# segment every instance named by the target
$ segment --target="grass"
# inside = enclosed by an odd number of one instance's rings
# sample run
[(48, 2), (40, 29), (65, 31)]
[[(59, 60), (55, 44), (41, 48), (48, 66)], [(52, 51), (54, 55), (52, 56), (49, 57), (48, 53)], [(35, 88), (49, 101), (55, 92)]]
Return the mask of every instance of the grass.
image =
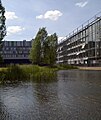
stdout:
[(76, 66), (71, 65), (61, 64), (62, 65), (57, 65), (57, 69), (60, 70), (67, 70), (74, 69), (78, 69), (78, 67)]
[(26, 74), (27, 74), (29, 79), (35, 81), (49, 81), (54, 79), (56, 75), (56, 70), (58, 69), (46, 67), (42, 67), (37, 65), (23, 65), (19, 67), (22, 68)]
[(5, 69), (2, 69), (0, 72), (0, 79), (2, 82), (10, 80), (8, 81), (12, 81), (17, 80), (15, 81), (19, 80), (23, 80), (26, 76), (26, 75), (22, 69), (17, 65), (11, 65)]
[(2, 67), (1, 69), (0, 67), (0, 71), (8, 69), (4, 67)]
[(20, 81), (25, 80), (23, 81), (30, 80), (37, 81), (41, 81), (45, 80), (46, 81), (50, 80), (54, 78), (56, 74), (55, 70), (56, 72), (56, 70), (52, 68), (51, 69), (47, 67), (42, 67), (35, 65), (10, 65), (9, 67), (5, 68), (1, 68), (0, 71), (0, 80), (1, 82), (14, 81)]
[(46, 82), (50, 81), (54, 79), (56, 79), (56, 71), (61, 70), (73, 69), (77, 69), (77, 67), (73, 66), (62, 65), (58, 65), (51, 67), (43, 66), (43, 67), (36, 65), (10, 65), (9, 67), (5, 68), (0, 68), (0, 80), (1, 82), (12, 81), (20, 81), (25, 80), (23, 81), (30, 80), (31, 80), (39, 82), (46, 81)]

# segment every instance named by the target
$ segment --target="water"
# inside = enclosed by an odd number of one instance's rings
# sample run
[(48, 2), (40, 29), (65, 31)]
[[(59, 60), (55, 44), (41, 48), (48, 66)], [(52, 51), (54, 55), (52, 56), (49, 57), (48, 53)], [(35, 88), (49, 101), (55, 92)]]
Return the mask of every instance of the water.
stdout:
[(44, 83), (25, 82), (13, 83), (5, 84), (0, 86), (0, 120), (101, 120), (101, 71), (87, 71), (73, 70), (69, 70), (67, 71), (59, 71), (57, 76), (57, 80), (52, 81), (48, 83), (42, 82)]

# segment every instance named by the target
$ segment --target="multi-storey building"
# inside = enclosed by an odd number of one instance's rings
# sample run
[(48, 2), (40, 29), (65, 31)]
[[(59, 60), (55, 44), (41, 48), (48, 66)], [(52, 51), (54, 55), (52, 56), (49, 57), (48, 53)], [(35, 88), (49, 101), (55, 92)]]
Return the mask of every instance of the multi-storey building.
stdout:
[(4, 61), (4, 63), (9, 63), (7, 64), (12, 63), (29, 63), (30, 62), (29, 59), (29, 53), (32, 45), (32, 41), (28, 41), (25, 40), (21, 41), (3, 41), (2, 44), (3, 47), (2, 48), (1, 54)]
[[(62, 64), (66, 63), (64, 64), (81, 65), (87, 65), (85, 66), (92, 65), (101, 65), (101, 12), (95, 16), (91, 19), (86, 22), (76, 29), (62, 40), (63, 41), (59, 42), (57, 50), (57, 63)], [(28, 41), (25, 40), (21, 41), (3, 41), (2, 44), (3, 47), (1, 52), (2, 58), (3, 56), (4, 63), (30, 63), (29, 58), (29, 53), (32, 46), (32, 41)]]
[(78, 28), (71, 33), (64, 39), (58, 44), (57, 55), (57, 63), (61, 63), (77, 65), (101, 65), (101, 13), (98, 14), (91, 19), (89, 20)]

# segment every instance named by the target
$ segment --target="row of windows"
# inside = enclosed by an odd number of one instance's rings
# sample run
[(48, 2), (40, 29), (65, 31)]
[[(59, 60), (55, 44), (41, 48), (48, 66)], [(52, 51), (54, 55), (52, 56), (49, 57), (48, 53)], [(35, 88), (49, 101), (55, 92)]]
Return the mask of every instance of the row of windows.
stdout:
[(101, 56), (101, 51), (100, 53), (101, 48), (100, 50), (96, 50), (96, 52), (93, 48), (93, 50), (89, 50), (85, 52), (78, 54), (80, 55), (73, 54), (75, 55), (65, 56), (59, 57), (58, 60), (59, 61), (63, 60), (64, 61), (71, 59), (71, 60), (81, 58), (79, 59), (83, 58), (90, 57), (92, 58), (93, 56), (93, 59), (96, 55), (96, 57)]
[(3, 45), (6, 46), (31, 46), (32, 42), (30, 41), (4, 41)]
[(63, 42), (59, 44), (57, 51), (58, 61), (62, 61), (60, 60), (66, 61), (81, 58), (79, 59), (83, 58), (87, 58), (86, 57), (90, 58), (95, 57), (101, 57), (101, 19), (95, 23), (93, 21), (93, 24), (89, 24), (91, 25), (87, 27), (83, 30), (77, 32), (79, 33), (75, 33), (70, 37), (69, 37), (63, 41)]
[(31, 49), (31, 47), (3, 47), (2, 50), (5, 51), (15, 50), (19, 51), (22, 50), (20, 51), (25, 50), (27, 51)]
[(5, 58), (14, 58), (21, 57), (22, 58), (27, 57), (28, 59), (28, 55), (23, 55), (25, 54), (19, 55), (6, 55), (8, 54), (2, 56)]
[(6, 51), (2, 52), (3, 56), (5, 54), (29, 54), (29, 51)]

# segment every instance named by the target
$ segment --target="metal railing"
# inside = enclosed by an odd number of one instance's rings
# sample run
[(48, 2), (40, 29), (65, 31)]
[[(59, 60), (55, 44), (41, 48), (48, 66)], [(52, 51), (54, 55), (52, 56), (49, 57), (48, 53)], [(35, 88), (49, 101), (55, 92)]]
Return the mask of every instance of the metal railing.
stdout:
[(84, 29), (89, 26), (95, 22), (97, 22), (95, 21), (101, 19), (101, 11), (99, 12), (91, 18), (78, 27), (71, 32), (65, 37), (60, 40), (58, 44), (60, 44), (68, 39), (75, 34), (76, 34), (80, 31)]

